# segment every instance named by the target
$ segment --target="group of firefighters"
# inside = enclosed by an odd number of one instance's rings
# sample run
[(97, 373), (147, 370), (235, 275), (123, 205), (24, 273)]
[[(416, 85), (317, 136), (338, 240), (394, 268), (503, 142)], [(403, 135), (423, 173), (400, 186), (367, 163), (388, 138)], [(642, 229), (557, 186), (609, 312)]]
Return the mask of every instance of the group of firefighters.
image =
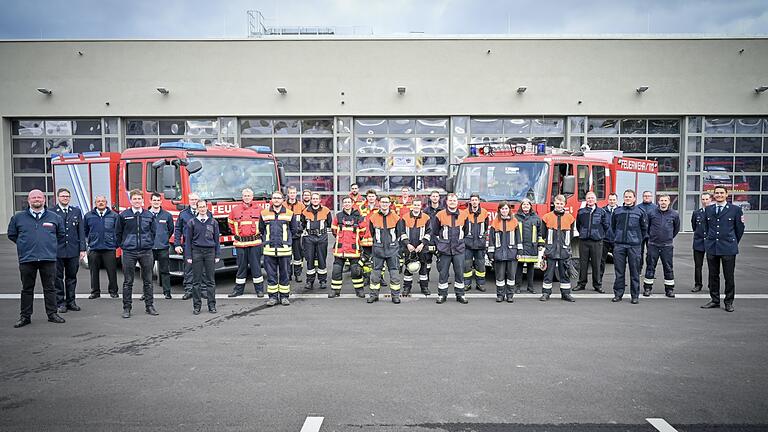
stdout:
[[(669, 195), (660, 194), (655, 205), (652, 192), (644, 191), (641, 204), (637, 204), (634, 190), (625, 190), (621, 207), (615, 194), (610, 194), (607, 207), (597, 207), (595, 193), (587, 192), (584, 206), (572, 214), (565, 209), (566, 199), (562, 194), (553, 198), (553, 210), (539, 217), (529, 199), (523, 199), (514, 215), (510, 202), (499, 202), (494, 220), (474, 193), (465, 209), (460, 209), (456, 194), (448, 194), (443, 208), (439, 191), (433, 191), (425, 204), (404, 187), (396, 200), (370, 189), (363, 197), (354, 183), (336, 215), (322, 203), (320, 194), (288, 187), (287, 198), (277, 190), (265, 208), (255, 203), (252, 189), (242, 189), (242, 203), (233, 207), (228, 217), (238, 269), (231, 297), (243, 296), (249, 275), (259, 298), (264, 296), (264, 272), (269, 306), (290, 304), (291, 279), (301, 284), (302, 270), (305, 264), (305, 290), (328, 289), (327, 250), (332, 245), (333, 264), (328, 298), (339, 297), (346, 268), (357, 296), (363, 298), (368, 287), (367, 303), (377, 302), (386, 279), (393, 304), (410, 295), (416, 278), (422, 295), (430, 296), (429, 282), (432, 264), (436, 260), (439, 277), (437, 304), (447, 302), (451, 270), (456, 301), (468, 304), (465, 292), (473, 288), (485, 292), (486, 261), (494, 268), (497, 302), (513, 303), (526, 271), (528, 292), (535, 293), (533, 278), (535, 264), (545, 271), (540, 301), (549, 301), (556, 278), (563, 301), (575, 302), (571, 292), (585, 289), (590, 266), (594, 291), (601, 292), (606, 259), (612, 250), (615, 265), (614, 302), (622, 301), (628, 267), (631, 303), (637, 304), (640, 296), (640, 275), (644, 260), (643, 296), (651, 296), (659, 258), (662, 263), (666, 296), (674, 298), (673, 241), (680, 230), (680, 215), (672, 209)], [(103, 196), (96, 197), (94, 209), (83, 215), (77, 207), (69, 206), (70, 194), (64, 187), (57, 192), (58, 206), (48, 212), (42, 191), (29, 192), (30, 210), (15, 214), (9, 225), (8, 238), (17, 243), (22, 281), (22, 312), (18, 327), (29, 324), (36, 273), (41, 275), (49, 322), (65, 322), (57, 313), (80, 310), (74, 295), (78, 262), (87, 254), (91, 269), (91, 298), (100, 297), (99, 270), (107, 269), (110, 295), (117, 298), (115, 249), (122, 248), (123, 280), (123, 318), (130, 318), (135, 267), (141, 266), (146, 313), (155, 315), (150, 272), (156, 261), (165, 298), (171, 298), (169, 267), (170, 238), (174, 235), (174, 251), (184, 257), (184, 299), (193, 298), (193, 313), (200, 313), (202, 298), (207, 299), (209, 312), (216, 313), (214, 271), (220, 256), (220, 226), (198, 195), (189, 194), (190, 207), (180, 212), (176, 222), (161, 206), (161, 195), (153, 194), (150, 209), (145, 209), (142, 191), (129, 191), (131, 207), (117, 214), (109, 209)], [(713, 195), (702, 193), (702, 207), (693, 214), (695, 273), (694, 292), (702, 290), (701, 270), (705, 253), (709, 266), (709, 285), (711, 300), (704, 308), (719, 307), (720, 265), (725, 275), (726, 311), (733, 311), (735, 257), (745, 227), (742, 209), (726, 202), (727, 190), (717, 186), (713, 208), (707, 207)], [(571, 288), (572, 239), (579, 233), (579, 281)]]

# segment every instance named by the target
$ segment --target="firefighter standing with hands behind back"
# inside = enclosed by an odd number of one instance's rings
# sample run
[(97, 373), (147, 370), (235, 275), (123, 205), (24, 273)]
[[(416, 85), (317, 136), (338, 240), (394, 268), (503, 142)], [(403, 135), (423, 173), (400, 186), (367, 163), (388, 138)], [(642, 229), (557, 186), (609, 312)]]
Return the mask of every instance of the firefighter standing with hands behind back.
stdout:
[(267, 292), (269, 296), (267, 306), (273, 306), (279, 303), (286, 306), (290, 304), (289, 300), (290, 290), (290, 263), (292, 255), (292, 249), (293, 239), (299, 234), (298, 224), (292, 212), (283, 206), (283, 194), (276, 190), (272, 195), (270, 205), (262, 211), (259, 223), (259, 231), (263, 237), (264, 266), (268, 281)]
[(647, 248), (648, 252), (647, 257), (643, 296), (650, 297), (655, 279), (656, 266), (660, 257), (663, 267), (665, 295), (674, 299), (674, 288), (675, 284), (673, 264), (674, 239), (680, 230), (680, 218), (678, 212), (670, 208), (671, 200), (669, 194), (660, 194), (658, 201), (658, 207), (651, 210), (648, 214), (648, 222), (649, 238)]
[(311, 200), (311, 204), (308, 208), (304, 209), (300, 216), (301, 227), (303, 231), (302, 244), (304, 248), (304, 255), (306, 259), (306, 290), (313, 290), (316, 275), (319, 282), (319, 289), (323, 290), (327, 288), (327, 265), (326, 261), (328, 246), (328, 231), (332, 224), (333, 220), (331, 210), (321, 204), (321, 196), (317, 193), (312, 193)]
[(367, 228), (373, 241), (372, 251), (373, 267), (370, 282), (370, 295), (366, 303), (372, 303), (379, 300), (379, 292), (381, 288), (382, 274), (385, 263), (389, 274), (390, 289), (393, 303), (400, 304), (400, 285), (398, 268), (399, 242), (402, 234), (399, 230), (399, 217), (390, 207), (391, 203), (389, 197), (385, 196), (380, 199), (380, 208), (368, 216)]
[(243, 203), (233, 207), (228, 217), (230, 230), (234, 235), (233, 247), (235, 247), (237, 268), (234, 290), (227, 297), (235, 297), (243, 295), (248, 274), (250, 269), (251, 276), (255, 291), (258, 297), (263, 297), (264, 293), (261, 264), (263, 251), (261, 234), (259, 230), (259, 222), (261, 211), (253, 201), (253, 191), (249, 188), (244, 188), (241, 193)]
[(353, 199), (345, 196), (342, 201), (342, 210), (335, 217), (332, 224), (332, 230), (336, 239), (333, 249), (334, 260), (331, 283), (332, 289), (328, 294), (328, 298), (339, 297), (341, 290), (344, 264), (349, 263), (352, 282), (357, 297), (364, 297), (363, 289), (364, 285), (363, 273), (360, 262), (361, 250), (360, 241), (362, 234), (362, 226), (364, 219), (353, 206)]
[(428, 271), (427, 262), (429, 255), (429, 246), (431, 243), (431, 227), (430, 218), (426, 213), (422, 212), (422, 204), (421, 199), (415, 197), (412, 201), (410, 210), (402, 216), (400, 223), (401, 238), (402, 244), (403, 254), (405, 258), (405, 266), (403, 270), (403, 296), (409, 296), (413, 285), (413, 279), (416, 275), (411, 272), (408, 267), (409, 262), (415, 261), (419, 262), (419, 267), (418, 276), (421, 293), (426, 296), (430, 295), (428, 284)]
[[(301, 242), (301, 237), (297, 236), (294, 240), (292, 247), (293, 254), (291, 263), (293, 270), (293, 277), (296, 282), (300, 283), (302, 282), (301, 275), (303, 264), (303, 248)], [(289, 186), (287, 189), (287, 198), (285, 201), (285, 207), (290, 210), (295, 215), (300, 215), (306, 207), (297, 195), (297, 190), (295, 186)]]
[(570, 269), (571, 249), (571, 241), (573, 237), (573, 230), (575, 223), (575, 219), (570, 213), (566, 213), (564, 208), (567, 199), (562, 195), (557, 195), (554, 200), (554, 211), (546, 214), (542, 217), (542, 221), (547, 231), (545, 237), (544, 261), (546, 265), (540, 301), (548, 301), (552, 292), (554, 274), (557, 270), (560, 284), (561, 299), (570, 302), (575, 301), (571, 295)]

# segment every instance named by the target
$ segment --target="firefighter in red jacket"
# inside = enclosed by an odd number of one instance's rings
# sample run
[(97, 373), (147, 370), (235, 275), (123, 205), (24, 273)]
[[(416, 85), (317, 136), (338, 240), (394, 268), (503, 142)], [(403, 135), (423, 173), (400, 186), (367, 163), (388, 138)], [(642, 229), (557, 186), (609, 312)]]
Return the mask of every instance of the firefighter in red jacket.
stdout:
[(302, 212), (300, 218), (302, 231), (302, 244), (304, 248), (304, 254), (306, 261), (306, 290), (312, 290), (316, 276), (319, 282), (319, 289), (323, 290), (327, 288), (327, 265), (326, 260), (328, 248), (328, 231), (331, 227), (333, 220), (333, 216), (330, 209), (320, 204), (321, 198), (318, 193), (312, 193), (311, 198), (311, 205)]
[(557, 270), (560, 283), (561, 299), (570, 302), (575, 301), (571, 295), (570, 270), (571, 249), (570, 245), (572, 240), (575, 223), (575, 218), (564, 210), (566, 200), (563, 195), (557, 195), (554, 200), (554, 211), (546, 214), (541, 218), (546, 230), (545, 240), (544, 261), (546, 266), (544, 277), (541, 301), (549, 300), (552, 290), (552, 284), (555, 271)]
[(447, 196), (445, 209), (438, 212), (432, 222), (432, 236), (435, 243), (438, 259), (439, 282), (437, 303), (441, 304), (446, 301), (449, 287), (448, 281), (450, 268), (453, 267), (454, 279), (454, 290), (457, 301), (466, 305), (468, 301), (464, 296), (464, 286), (465, 243), (464, 238), (467, 231), (467, 213), (458, 208), (458, 197), (452, 193)]
[(253, 201), (253, 192), (250, 188), (242, 189), (242, 203), (232, 208), (228, 218), (228, 222), (230, 229), (234, 236), (233, 246), (235, 247), (236, 254), (237, 270), (235, 284), (233, 291), (228, 297), (236, 297), (242, 295), (244, 291), (249, 269), (257, 296), (262, 298), (264, 294), (263, 283), (263, 278), (261, 266), (262, 254), (262, 239), (259, 230), (259, 223), (261, 211)]
[(361, 250), (360, 242), (362, 235), (364, 219), (353, 206), (353, 199), (345, 196), (342, 201), (342, 211), (338, 212), (332, 223), (332, 231), (335, 237), (333, 252), (334, 260), (331, 281), (332, 290), (328, 294), (329, 298), (338, 297), (341, 291), (343, 279), (343, 269), (345, 264), (349, 265), (352, 283), (357, 297), (364, 298), (364, 285), (363, 272), (360, 264)]
[(416, 198), (412, 200), (411, 209), (401, 217), (400, 226), (403, 255), (405, 258), (405, 265), (403, 269), (403, 296), (409, 296), (412, 288), (414, 275), (409, 270), (407, 266), (411, 261), (418, 261), (420, 264), (418, 274), (420, 290), (426, 296), (430, 295), (428, 284), (428, 276), (429, 268), (427, 265), (429, 254), (429, 246), (431, 243), (431, 227), (430, 218), (426, 213), (422, 212), (422, 204), (421, 199)]
[(467, 230), (465, 240), (466, 245), (465, 254), (464, 280), (467, 292), (471, 289), (473, 277), (478, 291), (485, 292), (484, 284), (486, 275), (485, 262), (487, 243), (486, 238), (489, 225), (489, 215), (487, 211), (480, 206), (480, 196), (474, 193), (470, 197), (470, 204), (467, 210)]
[(390, 207), (390, 198), (385, 196), (380, 199), (380, 209), (368, 215), (368, 224), (367, 228), (373, 241), (372, 251), (373, 269), (370, 279), (370, 294), (367, 303), (378, 301), (379, 292), (381, 288), (382, 274), (385, 263), (388, 270), (392, 303), (400, 304), (400, 286), (398, 261), (400, 240), (402, 234), (398, 230), (400, 218)]
[[(302, 282), (301, 275), (303, 264), (303, 248), (301, 242), (301, 237), (297, 236), (294, 240), (292, 247), (293, 254), (291, 264), (293, 272), (292, 273), (293, 279), (300, 284)], [(294, 215), (301, 215), (306, 207), (297, 195), (298, 193), (295, 186), (289, 186), (287, 189), (287, 198), (284, 205), (288, 209), (292, 211)]]
[(261, 218), (259, 224), (259, 230), (262, 234), (263, 240), (264, 268), (267, 275), (267, 292), (269, 296), (267, 306), (275, 306), (278, 302), (284, 305), (289, 305), (290, 283), (290, 262), (292, 255), (292, 248), (293, 238), (299, 234), (298, 224), (292, 212), (283, 206), (283, 194), (277, 191), (272, 194), (271, 204), (261, 212)]

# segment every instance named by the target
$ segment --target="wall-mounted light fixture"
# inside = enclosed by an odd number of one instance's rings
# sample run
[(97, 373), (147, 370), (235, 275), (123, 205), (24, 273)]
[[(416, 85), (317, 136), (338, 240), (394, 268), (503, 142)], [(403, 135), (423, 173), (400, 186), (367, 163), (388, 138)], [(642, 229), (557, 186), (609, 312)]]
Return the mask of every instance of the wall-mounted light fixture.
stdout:
[(286, 95), (287, 93), (287, 89), (284, 87), (277, 87), (276, 89), (278, 93), (282, 95)]
[(400, 95), (404, 95), (406, 92), (406, 87), (404, 86), (398, 86), (397, 89), (398, 94)]
[(526, 92), (527, 88), (527, 86), (519, 86), (516, 91), (518, 94), (522, 94), (522, 93)]
[(764, 92), (768, 90), (768, 86), (764, 86), (766, 85), (757, 87), (754, 89), (755, 93), (759, 94)]
[(167, 88), (163, 87), (159, 87), (158, 86), (157, 91), (163, 95), (167, 95), (169, 94), (169, 90)]
[(649, 88), (649, 86), (644, 85), (637, 88), (636, 87), (636, 92), (639, 94), (646, 92)]
[(45, 88), (40, 87), (42, 88), (37, 88), (36, 90), (41, 93), (46, 95), (50, 95), (53, 93), (51, 89)]

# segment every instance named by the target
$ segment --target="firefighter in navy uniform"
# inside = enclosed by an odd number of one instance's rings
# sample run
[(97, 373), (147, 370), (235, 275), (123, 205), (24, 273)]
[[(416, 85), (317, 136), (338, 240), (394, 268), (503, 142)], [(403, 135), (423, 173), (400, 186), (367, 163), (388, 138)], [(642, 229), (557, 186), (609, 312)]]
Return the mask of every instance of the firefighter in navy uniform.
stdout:
[(614, 266), (615, 274), (613, 302), (621, 302), (626, 286), (626, 271), (628, 266), (630, 275), (630, 284), (631, 304), (639, 304), (640, 286), (639, 273), (641, 249), (642, 243), (647, 236), (647, 218), (644, 212), (635, 205), (636, 198), (634, 190), (626, 190), (623, 195), (624, 205), (616, 209), (612, 217), (611, 226), (614, 242)]
[(644, 280), (644, 289), (643, 296), (650, 296), (653, 288), (656, 266), (660, 257), (664, 275), (665, 296), (675, 298), (674, 289), (675, 285), (673, 263), (673, 242), (680, 229), (680, 218), (678, 212), (670, 208), (670, 196), (662, 193), (659, 197), (659, 203), (657, 208), (651, 210), (648, 214), (648, 229), (649, 233), (648, 250)]
[[(439, 192), (434, 189), (430, 194), (428, 203), (423, 212), (429, 216), (431, 221), (436, 217), (437, 213), (443, 209), (441, 202), (441, 196)], [(428, 248), (427, 265), (427, 281), (429, 282), (431, 275), (432, 264), (435, 260), (436, 253), (434, 240), (434, 236)]]
[(117, 222), (116, 233), (117, 241), (123, 252), (122, 261), (124, 278), (123, 291), (123, 318), (130, 318), (132, 306), (132, 293), (137, 262), (141, 270), (143, 286), (143, 298), (146, 313), (150, 315), (158, 315), (153, 303), (152, 270), (154, 259), (151, 249), (154, 245), (156, 229), (155, 218), (153, 214), (143, 208), (144, 203), (143, 192), (137, 189), (129, 191), (131, 206), (119, 214)]
[(568, 302), (575, 301), (571, 294), (570, 269), (569, 261), (572, 256), (571, 249), (574, 227), (576, 220), (570, 213), (566, 213), (564, 209), (566, 201), (564, 195), (557, 195), (554, 200), (554, 210), (542, 217), (543, 224), (547, 231), (545, 238), (545, 248), (544, 253), (545, 271), (542, 289), (541, 301), (549, 300), (552, 290), (555, 271), (557, 271), (560, 285), (561, 299)]
[[(293, 279), (298, 283), (302, 283), (301, 275), (303, 264), (303, 249), (301, 241), (301, 236), (297, 236), (294, 240), (292, 247), (293, 254), (291, 263), (293, 270)], [(297, 195), (297, 189), (293, 186), (289, 186), (287, 189), (287, 198), (284, 205), (288, 209), (295, 215), (301, 215), (306, 207)]]
[(609, 253), (613, 253), (613, 234), (610, 230), (611, 221), (614, 213), (617, 208), (617, 196), (614, 192), (608, 195), (608, 204), (603, 209), (606, 213), (609, 229), (604, 238), (602, 254), (600, 265), (600, 279), (602, 282), (605, 270), (605, 267)]
[(328, 232), (333, 222), (333, 216), (330, 209), (320, 204), (321, 198), (318, 193), (313, 193), (311, 197), (311, 204), (308, 208), (304, 209), (300, 216), (301, 227), (303, 231), (302, 242), (304, 249), (304, 256), (306, 260), (306, 290), (312, 290), (314, 286), (315, 277), (317, 277), (319, 284), (319, 289), (323, 290), (327, 288), (327, 265), (326, 261), (328, 249)]
[(242, 203), (232, 208), (228, 217), (228, 222), (230, 229), (234, 236), (233, 246), (235, 246), (237, 269), (235, 285), (228, 297), (235, 297), (243, 295), (248, 274), (250, 272), (255, 291), (258, 297), (263, 297), (264, 293), (262, 267), (261, 263), (263, 253), (262, 236), (259, 230), (259, 223), (261, 211), (253, 201), (253, 192), (250, 188), (246, 188), (241, 191)]
[(738, 245), (744, 233), (745, 228), (744, 217), (741, 207), (727, 203), (727, 190), (722, 186), (715, 186), (714, 191), (714, 203), (706, 208), (704, 213), (703, 228), (705, 235), (705, 248), (708, 262), (710, 302), (700, 307), (707, 309), (719, 308), (720, 300), (720, 266), (722, 266), (725, 283), (725, 290), (724, 307), (727, 312), (734, 312), (733, 304), (735, 293), (735, 280), (734, 276), (736, 256), (739, 252)]
[(269, 296), (267, 306), (273, 306), (279, 303), (286, 306), (290, 304), (289, 300), (290, 290), (290, 263), (292, 256), (292, 249), (293, 239), (299, 234), (298, 223), (292, 212), (283, 206), (283, 193), (275, 191), (272, 195), (270, 205), (262, 211), (259, 223), (259, 231), (263, 237), (264, 268), (267, 275), (267, 292)]
[(447, 205), (445, 209), (438, 212), (432, 222), (432, 237), (435, 244), (438, 258), (437, 262), (439, 273), (438, 296), (437, 303), (441, 304), (447, 301), (449, 272), (452, 266), (454, 275), (454, 290), (457, 301), (466, 305), (468, 301), (465, 297), (464, 283), (465, 243), (464, 238), (468, 228), (467, 213), (458, 208), (458, 197), (452, 193), (447, 196), (446, 201)]
[(360, 263), (361, 249), (360, 242), (362, 234), (362, 226), (364, 219), (353, 206), (353, 200), (349, 197), (344, 197), (342, 201), (342, 210), (336, 216), (331, 225), (335, 240), (333, 251), (334, 260), (331, 281), (332, 290), (328, 294), (329, 298), (338, 297), (341, 291), (343, 279), (343, 271), (345, 263), (349, 265), (352, 283), (357, 297), (364, 298), (364, 284), (363, 273)]
[(488, 255), (493, 263), (496, 285), (497, 303), (505, 300), (510, 303), (514, 302), (515, 279), (517, 270), (517, 257), (523, 246), (520, 241), (520, 232), (517, 228), (519, 220), (511, 212), (511, 206), (505, 201), (501, 201), (497, 209), (497, 216), (491, 224), (489, 231)]
[(79, 268), (79, 262), (85, 257), (86, 245), (82, 212), (78, 207), (69, 205), (71, 197), (70, 190), (61, 187), (57, 192), (58, 205), (54, 207), (52, 211), (61, 217), (64, 223), (64, 229), (65, 235), (63, 243), (59, 244), (57, 256), (55, 283), (58, 313), (65, 313), (69, 310), (80, 312), (81, 308), (76, 304), (75, 296), (77, 281), (77, 272)]
[(489, 215), (487, 211), (480, 206), (480, 196), (473, 193), (470, 197), (470, 204), (466, 211), (467, 215), (467, 230), (465, 240), (466, 245), (465, 252), (464, 279), (466, 290), (469, 291), (472, 287), (472, 280), (474, 279), (478, 291), (485, 292), (486, 263), (485, 262), (487, 243), (486, 237), (489, 226)]
[[(649, 213), (658, 206), (653, 202), (653, 193), (650, 191), (644, 191), (642, 194), (642, 203), (637, 204), (637, 208), (641, 210), (645, 215), (647, 219)], [(638, 268), (640, 273), (642, 270), (647, 252), (648, 237), (647, 234), (641, 245), (641, 249), (639, 255), (640, 263)]]
[(691, 222), (693, 232), (693, 242), (694, 272), (694, 286), (691, 292), (698, 292), (702, 290), (703, 286), (702, 269), (705, 257), (705, 246), (704, 242), (705, 236), (703, 221), (706, 207), (710, 205), (711, 201), (711, 197), (710, 193), (702, 193), (700, 199), (701, 207), (692, 213)]
[(591, 262), (593, 289), (599, 293), (603, 293), (600, 266), (605, 237), (610, 231), (610, 222), (606, 212), (596, 204), (596, 194), (589, 191), (586, 195), (586, 206), (578, 210), (576, 218), (576, 229), (579, 233), (580, 240), (579, 245), (580, 259), (578, 284), (572, 291), (585, 290), (589, 268)]
[(156, 227), (155, 242), (152, 249), (153, 257), (158, 269), (158, 282), (161, 286), (166, 299), (172, 299), (169, 266), (170, 238), (173, 234), (174, 228), (173, 216), (167, 211), (162, 208), (162, 196), (158, 193), (151, 194), (151, 204), (149, 211), (154, 215)]
[[(189, 207), (181, 211), (177, 217), (174, 232), (174, 242), (175, 252), (181, 256), (184, 252), (184, 242), (183, 235), (185, 228), (189, 221), (196, 217), (196, 205), (200, 198), (197, 193), (191, 193), (188, 195)], [(183, 283), (184, 293), (181, 300), (189, 300), (192, 296), (192, 288), (193, 272), (192, 265), (187, 262), (186, 257), (183, 257), (183, 274)], [(207, 217), (213, 217), (210, 213)]]
[[(422, 204), (421, 199), (417, 198), (412, 200), (410, 211), (401, 216), (400, 225), (402, 248), (402, 254), (405, 258), (406, 266), (410, 261), (417, 261), (420, 263), (418, 275), (420, 290), (426, 297), (430, 295), (428, 284), (428, 271), (427, 262), (429, 255), (429, 246), (431, 243), (431, 228), (430, 217), (422, 211)], [(403, 296), (409, 296), (412, 288), (414, 275), (409, 270), (407, 266), (403, 268)]]
[(373, 241), (372, 252), (373, 269), (370, 280), (370, 293), (367, 303), (378, 302), (383, 270), (385, 263), (388, 270), (392, 303), (400, 304), (400, 286), (398, 261), (400, 240), (402, 234), (399, 230), (399, 217), (390, 207), (391, 203), (389, 197), (383, 196), (380, 201), (380, 208), (369, 215), (367, 228)]

